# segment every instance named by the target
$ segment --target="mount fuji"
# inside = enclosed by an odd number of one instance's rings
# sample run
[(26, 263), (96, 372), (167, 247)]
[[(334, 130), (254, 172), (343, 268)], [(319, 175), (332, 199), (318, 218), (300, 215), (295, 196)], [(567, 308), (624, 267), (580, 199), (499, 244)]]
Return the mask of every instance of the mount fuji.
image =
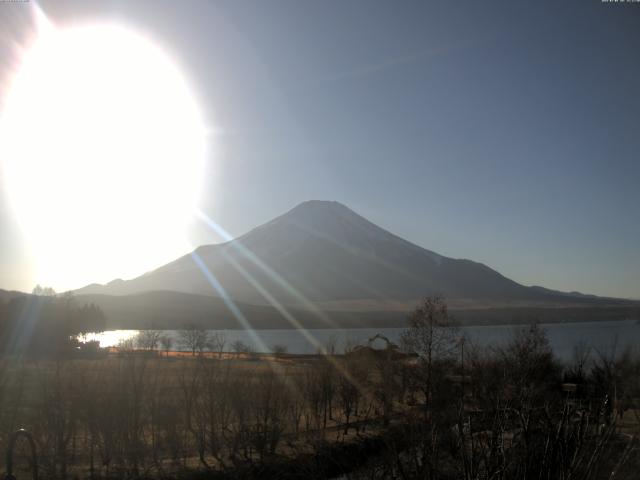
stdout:
[(442, 294), (453, 308), (584, 306), (618, 301), (571, 292), (567, 293), (521, 285), (483, 264), (469, 260), (449, 258), (409, 242), (372, 223), (339, 202), (314, 200), (300, 204), (286, 213), (236, 239), (220, 244), (201, 246), (193, 252), (155, 270), (130, 280), (117, 280), (105, 285), (92, 284), (79, 290), (75, 294), (128, 295), (159, 291), (168, 291), (222, 298), (253, 305), (280, 305), (303, 309), (312, 308), (340, 311), (407, 311), (424, 295)]

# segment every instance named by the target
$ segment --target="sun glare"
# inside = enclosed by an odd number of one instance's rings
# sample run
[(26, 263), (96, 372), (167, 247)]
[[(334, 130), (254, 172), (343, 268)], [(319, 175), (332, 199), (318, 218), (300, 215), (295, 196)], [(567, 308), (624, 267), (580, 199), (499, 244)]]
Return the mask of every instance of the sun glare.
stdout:
[(185, 228), (197, 204), (205, 153), (205, 129), (194, 98), (181, 74), (164, 52), (144, 37), (118, 25), (99, 25), (57, 29), (50, 25), (41, 29), (34, 43), (23, 56), (5, 99), (0, 124), (0, 152), (4, 179), (11, 204), (27, 240), (34, 260), (37, 281), (61, 289), (78, 287), (91, 282), (138, 275), (187, 251)]

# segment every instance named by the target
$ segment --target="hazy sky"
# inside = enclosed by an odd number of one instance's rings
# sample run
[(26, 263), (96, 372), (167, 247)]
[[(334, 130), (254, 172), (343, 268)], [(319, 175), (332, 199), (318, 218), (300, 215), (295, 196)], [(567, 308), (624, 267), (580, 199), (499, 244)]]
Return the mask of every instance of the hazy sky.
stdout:
[[(210, 156), (203, 210), (236, 236), (308, 199), (338, 200), (387, 230), (444, 255), (481, 261), (520, 283), (606, 295), (640, 298), (640, 94), (640, 3), (602, 3), (598, 0), (530, 1), (422, 1), (418, 2), (362, 1), (153, 1), (81, 2), (39, 2), (46, 15), (59, 25), (113, 19), (144, 33), (167, 50), (192, 85), (208, 124), (218, 129)], [(0, 208), (0, 288), (31, 290), (33, 279), (17, 226), (2, 197)], [(0, 2), (0, 60), (24, 32), (26, 5)], [(218, 240), (194, 225), (193, 243), (212, 243)]]

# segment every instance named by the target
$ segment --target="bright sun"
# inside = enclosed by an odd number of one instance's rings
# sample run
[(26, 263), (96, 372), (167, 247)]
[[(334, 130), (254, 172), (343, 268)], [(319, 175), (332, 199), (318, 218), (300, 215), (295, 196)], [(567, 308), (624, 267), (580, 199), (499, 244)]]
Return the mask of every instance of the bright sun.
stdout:
[(0, 154), (6, 191), (29, 245), (38, 282), (63, 289), (77, 287), (88, 283), (138, 275), (184, 253), (187, 249), (185, 228), (194, 210), (200, 187), (205, 151), (205, 129), (195, 101), (180, 73), (165, 54), (145, 38), (120, 26), (106, 25), (80, 27), (60, 30), (48, 25), (40, 31), (35, 43), (24, 55), (5, 99), (0, 124)]

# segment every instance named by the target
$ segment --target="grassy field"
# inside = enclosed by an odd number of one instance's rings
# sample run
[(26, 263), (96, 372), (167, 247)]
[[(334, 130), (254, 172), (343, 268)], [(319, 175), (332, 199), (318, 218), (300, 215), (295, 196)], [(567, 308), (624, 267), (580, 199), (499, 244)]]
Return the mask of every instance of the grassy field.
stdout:
[(312, 452), (318, 445), (330, 442), (348, 442), (376, 432), (380, 411), (372, 389), (375, 375), (371, 372), (360, 379), (359, 390), (345, 385), (339, 378), (350, 367), (343, 357), (246, 355), (242, 354), (206, 354), (194, 356), (183, 352), (156, 353), (132, 352), (117, 354), (112, 352), (101, 358), (51, 361), (4, 361), (2, 371), (2, 407), (0, 448), (6, 448), (9, 434), (17, 428), (25, 428), (34, 434), (38, 446), (40, 467), (46, 476), (154, 475), (200, 468), (222, 470), (277, 457), (291, 457)]

